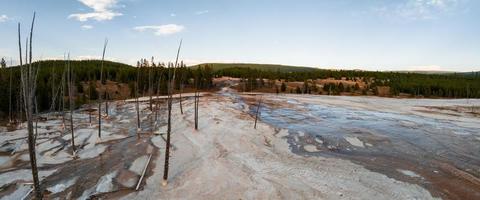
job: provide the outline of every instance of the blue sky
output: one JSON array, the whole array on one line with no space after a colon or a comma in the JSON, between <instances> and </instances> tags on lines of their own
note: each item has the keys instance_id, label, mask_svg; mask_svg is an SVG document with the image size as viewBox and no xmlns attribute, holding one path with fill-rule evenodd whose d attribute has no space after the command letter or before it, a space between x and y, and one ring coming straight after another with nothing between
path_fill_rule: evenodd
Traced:
<instances>
[{"instance_id":1,"label":"blue sky","mask_svg":"<svg viewBox=\"0 0 480 200\"><path fill-rule=\"evenodd\" d=\"M35 59L62 58L65 52L70 52L73 58L79 59L100 57L104 39L110 39L106 58L132 64L141 58L155 57L157 61L173 61L180 38L184 40L181 58L190 64L206 62L241 62L286 64L339 69L394 70L433 70L466 71L480 70L480 1L473 0L272 0L71 0L0 0L0 57L17 59L16 24L21 21L25 37L34 9L37 13L37 21L34 38Z\"/></svg>"}]
</instances>

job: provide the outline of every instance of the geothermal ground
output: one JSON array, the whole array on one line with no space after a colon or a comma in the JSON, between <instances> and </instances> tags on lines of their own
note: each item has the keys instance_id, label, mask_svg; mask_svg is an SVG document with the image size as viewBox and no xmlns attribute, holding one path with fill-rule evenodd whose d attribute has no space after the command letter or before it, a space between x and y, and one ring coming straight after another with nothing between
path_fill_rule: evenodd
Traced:
<instances>
[{"instance_id":1,"label":"geothermal ground","mask_svg":"<svg viewBox=\"0 0 480 200\"><path fill-rule=\"evenodd\" d=\"M186 93L183 102L184 115L180 113L178 100L173 104L172 145L168 186L162 186L163 169L165 152L166 108L163 98L157 98L161 102L157 121L146 100L141 103L141 129L137 137L135 102L129 101L118 101L109 103L109 116L103 116L102 137L98 138L97 119L94 115L91 123L87 110L88 106L74 112L74 128L77 151L73 156L69 126L62 128L62 117L56 113L46 113L38 124L37 155L42 186L48 199L87 199L91 198L116 199L303 199L480 199L480 100L401 99L362 97L258 94L239 93L224 87L219 93L204 93L200 100L199 131L194 130L193 115L193 99ZM26 138L26 125L19 125L15 130L2 126L0 136L0 198L5 199L19 199L31 197L32 182ZM134 189L151 154L151 161L138 191ZM257 127L254 130L254 118L260 98L262 102Z\"/></svg>"}]
</instances>

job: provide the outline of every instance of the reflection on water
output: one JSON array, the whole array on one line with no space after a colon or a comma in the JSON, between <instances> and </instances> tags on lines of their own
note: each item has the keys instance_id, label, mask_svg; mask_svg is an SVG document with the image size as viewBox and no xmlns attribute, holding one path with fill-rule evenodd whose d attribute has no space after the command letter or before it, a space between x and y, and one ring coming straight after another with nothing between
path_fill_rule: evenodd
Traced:
<instances>
[{"instance_id":1,"label":"reflection on water","mask_svg":"<svg viewBox=\"0 0 480 200\"><path fill-rule=\"evenodd\" d=\"M358 108L353 108L302 102L283 96L270 96L271 101L262 105L260 119L264 122L278 128L289 129L287 139L293 152L304 156L330 156L348 159L369 169L399 180L416 183L430 190L433 195L449 199L480 199L480 142L476 139L479 135L479 129L471 128L476 126L461 126L449 120L429 118L418 115ZM248 110L253 116L256 110L256 101L244 100L249 104Z\"/></svg>"}]
</instances>

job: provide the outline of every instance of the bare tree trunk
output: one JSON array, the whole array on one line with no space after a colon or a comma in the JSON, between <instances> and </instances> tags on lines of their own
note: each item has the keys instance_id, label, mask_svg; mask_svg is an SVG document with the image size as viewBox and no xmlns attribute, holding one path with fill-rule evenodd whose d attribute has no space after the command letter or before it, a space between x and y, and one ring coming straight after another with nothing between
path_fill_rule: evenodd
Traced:
<instances>
[{"instance_id":1,"label":"bare tree trunk","mask_svg":"<svg viewBox=\"0 0 480 200\"><path fill-rule=\"evenodd\" d=\"M61 103L62 107L61 105L62 119L62 125L63 131L65 128L65 81L66 71L65 66L63 72L62 77L62 81L61 88L62 86L61 97L62 101Z\"/></svg>"},{"instance_id":2,"label":"bare tree trunk","mask_svg":"<svg viewBox=\"0 0 480 200\"><path fill-rule=\"evenodd\" d=\"M110 98L108 91L107 93L106 89L107 90L105 87L105 109L106 115L108 118L109 112L108 102Z\"/></svg>"},{"instance_id":3,"label":"bare tree trunk","mask_svg":"<svg viewBox=\"0 0 480 200\"><path fill-rule=\"evenodd\" d=\"M262 96L261 96L259 101L258 104L256 112L255 120L254 129L256 129L257 121L259 114L259 112L262 100Z\"/></svg>"},{"instance_id":4,"label":"bare tree trunk","mask_svg":"<svg viewBox=\"0 0 480 200\"><path fill-rule=\"evenodd\" d=\"M183 116L183 112L182 99L182 89L180 89L179 95L179 99L180 111ZM182 88L182 86L179 87Z\"/></svg>"},{"instance_id":5,"label":"bare tree trunk","mask_svg":"<svg viewBox=\"0 0 480 200\"><path fill-rule=\"evenodd\" d=\"M99 119L98 126L98 137L101 138L101 104L102 102L101 91L99 95L98 112L98 121ZM108 42L108 39L105 39L103 51L102 57L100 79L100 86L103 86L102 78L103 76L103 69L105 53Z\"/></svg>"},{"instance_id":6,"label":"bare tree trunk","mask_svg":"<svg viewBox=\"0 0 480 200\"><path fill-rule=\"evenodd\" d=\"M197 76L195 80L195 87L194 104L194 122L195 130L198 130L198 117L199 95L198 89L199 87L200 78L200 74L195 75Z\"/></svg>"},{"instance_id":7,"label":"bare tree trunk","mask_svg":"<svg viewBox=\"0 0 480 200\"><path fill-rule=\"evenodd\" d=\"M158 122L158 118L159 104L159 100L158 98L160 94L160 87L162 79L162 74L160 73L157 85L157 89L156 93L157 99L155 103L156 107L155 112L155 120L156 124Z\"/></svg>"},{"instance_id":8,"label":"bare tree trunk","mask_svg":"<svg viewBox=\"0 0 480 200\"><path fill-rule=\"evenodd\" d=\"M149 82L148 88L149 100L150 111L153 112L153 101L152 97L153 89L152 77L151 74L153 64L152 62L152 65L148 68ZM153 120L151 116L151 114L149 118L150 124L150 132L153 133L153 128L154 130L153 124ZM153 58L152 57L152 61L153 63Z\"/></svg>"},{"instance_id":9,"label":"bare tree trunk","mask_svg":"<svg viewBox=\"0 0 480 200\"><path fill-rule=\"evenodd\" d=\"M153 107L152 103L153 105L152 98L152 84L151 69L153 68L149 67L148 69L149 83L148 89L149 97L149 105L150 111L153 111Z\"/></svg>"},{"instance_id":10,"label":"bare tree trunk","mask_svg":"<svg viewBox=\"0 0 480 200\"><path fill-rule=\"evenodd\" d=\"M55 107L55 83L54 85L55 74L54 67L52 67L51 72L51 79L50 77L51 83L51 99L50 112L54 112L53 111Z\"/></svg>"},{"instance_id":11,"label":"bare tree trunk","mask_svg":"<svg viewBox=\"0 0 480 200\"><path fill-rule=\"evenodd\" d=\"M183 62L181 62L180 69L181 69L180 74L181 72L180 77L180 85L179 100L179 105L181 114L183 115L182 97L183 89L183 78L184 74L183 67Z\"/></svg>"},{"instance_id":12,"label":"bare tree trunk","mask_svg":"<svg viewBox=\"0 0 480 200\"><path fill-rule=\"evenodd\" d=\"M34 139L36 145L36 141L38 134L38 109L37 101L36 97L34 102L35 108L35 112L34 110L35 114L35 134Z\"/></svg>"},{"instance_id":13,"label":"bare tree trunk","mask_svg":"<svg viewBox=\"0 0 480 200\"><path fill-rule=\"evenodd\" d=\"M164 168L163 181L163 185L166 185L168 180L168 170L169 166L170 146L170 142L171 122L171 110L172 105L171 88L170 68L169 66L169 70L168 93L167 108L168 112L167 127L167 131L166 150Z\"/></svg>"},{"instance_id":14,"label":"bare tree trunk","mask_svg":"<svg viewBox=\"0 0 480 200\"><path fill-rule=\"evenodd\" d=\"M195 92L194 103L195 107L194 120L195 126L195 130L198 130L198 117L199 101L199 94L198 90L196 91Z\"/></svg>"},{"instance_id":15,"label":"bare tree trunk","mask_svg":"<svg viewBox=\"0 0 480 200\"><path fill-rule=\"evenodd\" d=\"M12 107L12 73L13 69L11 68L9 69L10 73L9 78L10 79L9 88L9 123L12 123L13 122ZM12 66L12 62L11 60L11 64Z\"/></svg>"},{"instance_id":16,"label":"bare tree trunk","mask_svg":"<svg viewBox=\"0 0 480 200\"><path fill-rule=\"evenodd\" d=\"M72 151L72 155L75 155L76 149L74 140L74 136L73 117L73 108L74 104L73 99L73 90L72 83L73 81L71 75L72 77L72 70L70 64L70 54L68 54L68 59L67 63L68 75L67 74L68 80L69 105L70 113L70 125L71 137Z\"/></svg>"},{"instance_id":17,"label":"bare tree trunk","mask_svg":"<svg viewBox=\"0 0 480 200\"><path fill-rule=\"evenodd\" d=\"M17 99L18 99L16 109L17 107L16 118L16 122L19 123L17 122L22 122L23 114L22 109L23 111L22 106L24 104L23 101L23 87L20 87L20 90L18 94Z\"/></svg>"},{"instance_id":18,"label":"bare tree trunk","mask_svg":"<svg viewBox=\"0 0 480 200\"><path fill-rule=\"evenodd\" d=\"M173 85L175 78L175 69L177 65L178 61L179 54L181 49L182 41L180 41L179 47L177 53L176 59L173 71L173 76L171 79L170 74L170 68L169 68L168 95L169 95L168 100L168 116L167 133L166 150L164 171L163 180L163 185L166 185L168 180L169 156L170 158L170 145L171 125L171 119L172 101Z\"/></svg>"},{"instance_id":19,"label":"bare tree trunk","mask_svg":"<svg viewBox=\"0 0 480 200\"><path fill-rule=\"evenodd\" d=\"M137 66L137 77L135 85L136 89L135 90L136 104L137 120L137 136L138 136L140 129L141 125L140 123L140 119L139 102L139 82L140 72L139 74L140 69L138 68L141 66Z\"/></svg>"},{"instance_id":20,"label":"bare tree trunk","mask_svg":"<svg viewBox=\"0 0 480 200\"><path fill-rule=\"evenodd\" d=\"M38 171L36 162L35 143L33 125L33 103L35 98L36 84L36 76L38 73L38 66L36 71L32 71L32 46L33 30L35 19L35 11L34 13L31 26L30 37L30 51L29 55L25 55L26 59L30 55L28 65L23 66L22 59L21 45L20 22L18 25L19 49L21 72L21 81L22 83L25 114L27 119L28 139L28 146L29 150L30 162L35 191L36 199L42 199L43 195L38 176Z\"/></svg>"},{"instance_id":21,"label":"bare tree trunk","mask_svg":"<svg viewBox=\"0 0 480 200\"><path fill-rule=\"evenodd\" d=\"M88 106L89 110L88 108L89 120L89 125L91 128L92 124L92 114L91 110L92 112L91 105L92 91L91 84L92 86L91 81L91 75L90 72L88 76L89 78L88 84L89 84L88 88L89 92L88 101Z\"/></svg>"}]
</instances>

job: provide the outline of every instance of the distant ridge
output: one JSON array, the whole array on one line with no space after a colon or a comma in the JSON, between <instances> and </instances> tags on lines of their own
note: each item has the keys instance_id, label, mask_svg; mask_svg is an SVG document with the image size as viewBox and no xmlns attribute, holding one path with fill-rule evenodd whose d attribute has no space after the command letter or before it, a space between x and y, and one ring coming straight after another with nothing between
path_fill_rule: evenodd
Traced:
<instances>
[{"instance_id":1,"label":"distant ridge","mask_svg":"<svg viewBox=\"0 0 480 200\"><path fill-rule=\"evenodd\" d=\"M277 72L275 71L284 72L306 72L319 70L336 71L363 71L367 72L370 71L375 72L375 70L350 69L334 69L320 68L301 66L286 65L276 64L268 64L246 63L204 63L191 66L189 67L195 68L199 66L209 65L214 71L218 71L223 69L232 68L249 68L259 70ZM473 76L477 75L480 76L480 71L474 72L464 72L446 71L410 70L401 70L397 71L377 71L380 72L384 72L389 73L387 72L400 73L411 73L431 75L451 75L455 74L460 75Z\"/></svg>"},{"instance_id":2,"label":"distant ridge","mask_svg":"<svg viewBox=\"0 0 480 200\"><path fill-rule=\"evenodd\" d=\"M202 63L204 64L200 64L196 65L190 67L195 68L201 66L208 65L213 68L214 71L216 71L229 68L236 68L234 67L243 68L248 68L260 70L276 72L276 71L283 72L306 72L310 71L321 70L318 68L299 66L282 65L276 64L264 64L242 63Z\"/></svg>"}]
</instances>

